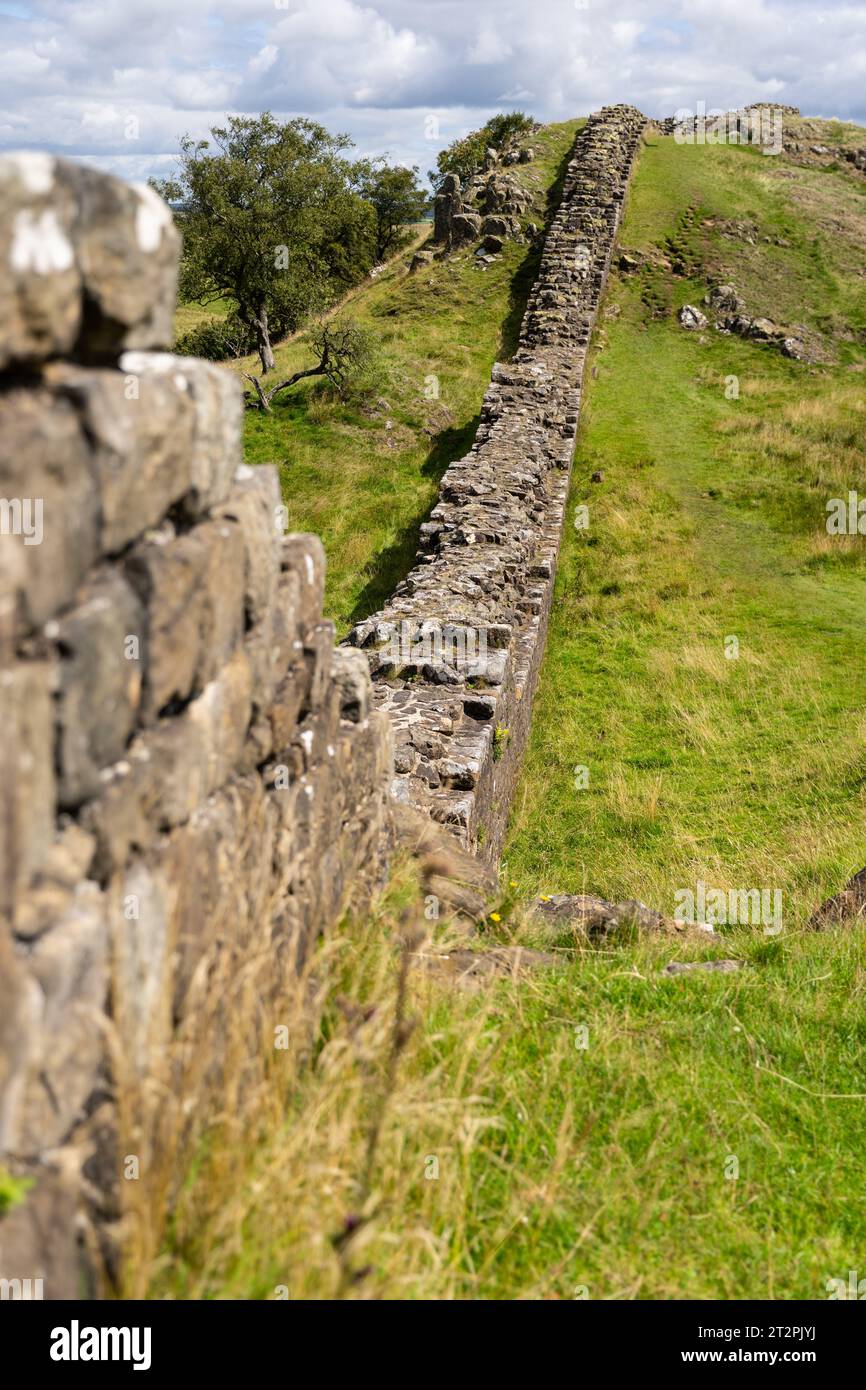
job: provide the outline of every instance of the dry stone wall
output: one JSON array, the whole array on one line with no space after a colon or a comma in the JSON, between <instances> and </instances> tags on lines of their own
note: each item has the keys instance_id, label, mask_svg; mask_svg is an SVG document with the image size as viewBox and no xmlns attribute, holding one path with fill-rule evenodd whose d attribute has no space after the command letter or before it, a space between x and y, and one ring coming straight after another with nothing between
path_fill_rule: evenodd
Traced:
<instances>
[{"instance_id":1,"label":"dry stone wall","mask_svg":"<svg viewBox=\"0 0 866 1390\"><path fill-rule=\"evenodd\" d=\"M390 718L395 740L394 796L449 826L464 844L494 858L501 848L513 787L528 734L532 701L545 641L579 413L585 359L634 160L647 121L635 108L617 105L592 116L577 137L558 210L547 236L539 273L526 307L517 351L509 363L495 365L472 451L445 471L438 503L424 527L417 563L382 611L357 625L348 640L368 654L377 707Z\"/></svg>"},{"instance_id":2,"label":"dry stone wall","mask_svg":"<svg viewBox=\"0 0 866 1390\"><path fill-rule=\"evenodd\" d=\"M97 1290L92 1273L113 1256L107 1233L123 1212L119 1109L133 1093L151 1100L132 1123L147 1156L169 1163L179 1131L163 1122L170 1113L191 1126L272 1026L269 1009L315 935L381 881L391 845L417 839L431 817L492 859L501 843L544 645L578 417L584 362L644 118L627 106L594 115L578 136L513 360L495 367L472 452L447 470L414 567L386 607L339 648L322 613L324 554L316 537L286 534L276 472L241 463L241 386L230 371L170 354L179 244L169 209L152 193L44 154L0 158L0 1109L0 1168L31 1184L25 1201L0 1219L0 1278L43 1281L45 1297L75 1297ZM241 1035L229 1057L227 1018Z\"/></svg>"},{"instance_id":3,"label":"dry stone wall","mask_svg":"<svg viewBox=\"0 0 866 1390\"><path fill-rule=\"evenodd\" d=\"M96 1191L102 1219L115 1217L120 1158L114 1152L116 1070L143 1082L202 1000L202 974L229 976L261 957L255 1004L264 1006L313 935L337 917L351 892L356 906L381 875L393 755L387 716L371 710L371 683L361 654L334 648L333 627L322 619L324 554L317 537L286 533L276 470L241 464L241 385L226 369L170 354L179 242L169 210L154 194L59 159L30 154L0 159L0 742L3 772L0 834L0 1166L34 1183L23 1204L0 1222L0 1278L43 1279L45 1296L77 1296L91 1262L81 1244Z\"/></svg>"}]
</instances>

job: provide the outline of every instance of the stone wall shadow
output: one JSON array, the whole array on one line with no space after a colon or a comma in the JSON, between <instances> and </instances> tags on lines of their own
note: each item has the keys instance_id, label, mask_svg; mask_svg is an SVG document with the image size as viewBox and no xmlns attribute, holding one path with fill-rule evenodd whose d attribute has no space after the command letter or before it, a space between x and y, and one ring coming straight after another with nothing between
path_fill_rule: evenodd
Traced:
<instances>
[{"instance_id":1,"label":"stone wall shadow","mask_svg":"<svg viewBox=\"0 0 866 1390\"><path fill-rule=\"evenodd\" d=\"M381 609L399 582L413 567L420 542L420 528L429 515L429 507L400 529L395 540L376 555L367 567L367 578L348 619L351 626ZM437 435L429 452L420 468L421 475L430 478L438 485L448 466L470 450L480 422L480 414L476 414L462 426L447 428Z\"/></svg>"}]
</instances>

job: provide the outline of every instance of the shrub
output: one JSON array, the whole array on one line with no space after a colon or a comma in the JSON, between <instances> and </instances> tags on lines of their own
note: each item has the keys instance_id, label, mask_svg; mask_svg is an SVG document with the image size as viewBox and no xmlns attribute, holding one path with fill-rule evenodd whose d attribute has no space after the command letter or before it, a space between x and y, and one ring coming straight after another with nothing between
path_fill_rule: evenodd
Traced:
<instances>
[{"instance_id":1,"label":"shrub","mask_svg":"<svg viewBox=\"0 0 866 1390\"><path fill-rule=\"evenodd\" d=\"M175 351L184 356L192 356L214 361L247 355L255 350L255 333L242 323L234 313L224 318L215 318L205 321L178 338L175 343Z\"/></svg>"}]
</instances>

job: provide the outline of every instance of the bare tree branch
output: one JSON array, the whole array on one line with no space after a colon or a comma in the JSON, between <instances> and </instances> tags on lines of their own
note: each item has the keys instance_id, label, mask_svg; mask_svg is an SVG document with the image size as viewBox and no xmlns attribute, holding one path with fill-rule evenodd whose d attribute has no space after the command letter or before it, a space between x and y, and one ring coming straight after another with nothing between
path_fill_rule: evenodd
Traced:
<instances>
[{"instance_id":1,"label":"bare tree branch","mask_svg":"<svg viewBox=\"0 0 866 1390\"><path fill-rule=\"evenodd\" d=\"M338 390L342 390L348 378L363 362L368 352L367 338L363 331L351 322L339 322L332 324L322 324L314 337L314 343L319 355L319 360L315 365L299 371L277 383L265 391L259 378L244 371L243 376L254 386L260 407L270 414L272 400L278 393L288 389L304 379L319 376L326 376Z\"/></svg>"}]
</instances>

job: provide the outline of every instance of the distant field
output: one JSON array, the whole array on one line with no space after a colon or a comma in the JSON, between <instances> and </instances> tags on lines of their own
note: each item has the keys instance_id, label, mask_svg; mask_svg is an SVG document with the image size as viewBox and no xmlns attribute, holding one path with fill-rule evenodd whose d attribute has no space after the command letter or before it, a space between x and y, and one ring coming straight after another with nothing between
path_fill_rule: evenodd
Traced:
<instances>
[{"instance_id":1,"label":"distant field","mask_svg":"<svg viewBox=\"0 0 866 1390\"><path fill-rule=\"evenodd\" d=\"M174 326L176 339L198 327L203 323L226 317L232 305L231 301L223 298L205 306L194 303L179 304L176 309Z\"/></svg>"}]
</instances>

